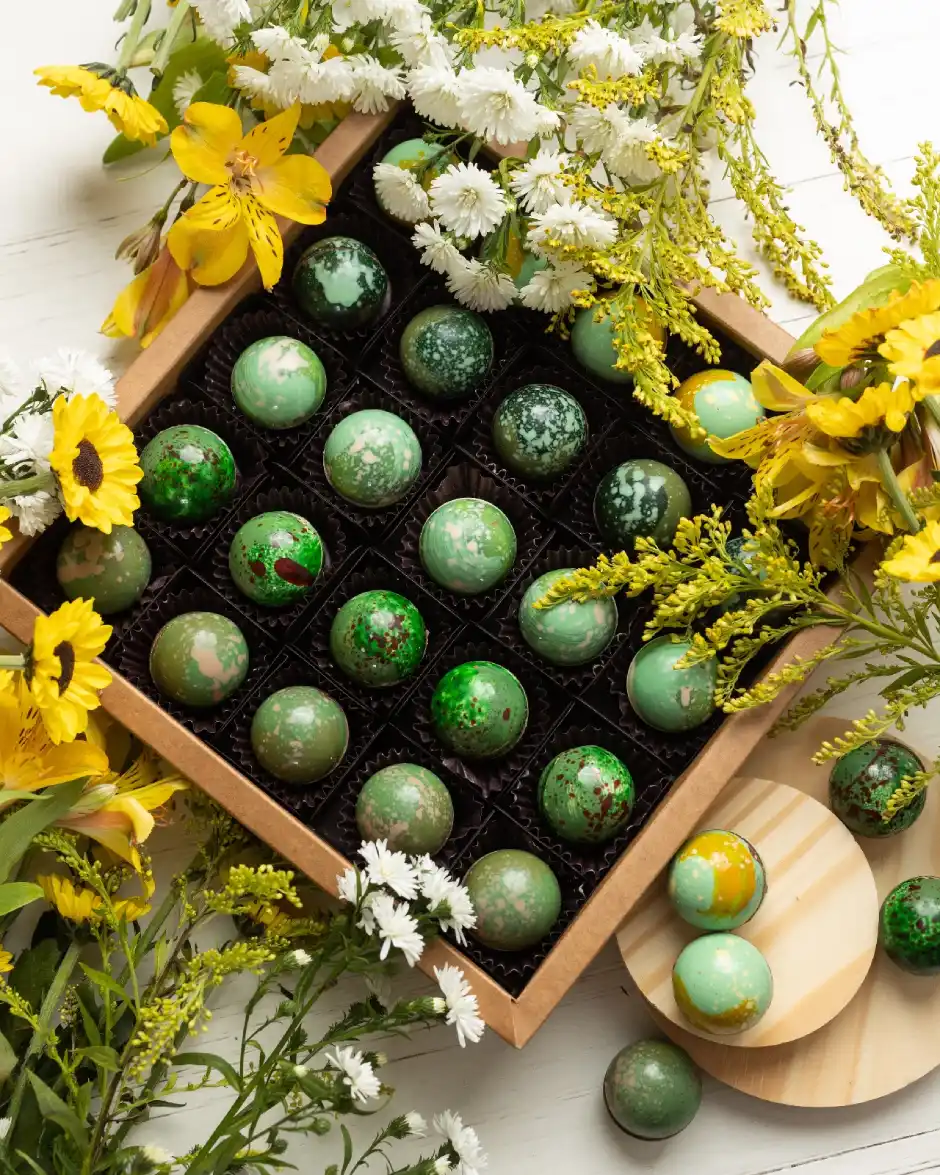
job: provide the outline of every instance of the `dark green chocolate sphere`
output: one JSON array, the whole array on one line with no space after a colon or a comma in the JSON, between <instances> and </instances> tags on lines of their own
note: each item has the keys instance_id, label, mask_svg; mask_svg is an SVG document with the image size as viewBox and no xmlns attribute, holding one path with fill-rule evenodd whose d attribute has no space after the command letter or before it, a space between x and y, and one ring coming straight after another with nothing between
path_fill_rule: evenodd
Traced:
<instances>
[{"instance_id":1,"label":"dark green chocolate sphere","mask_svg":"<svg viewBox=\"0 0 940 1175\"><path fill-rule=\"evenodd\" d=\"M610 643L617 631L619 617L616 603L610 598L578 602L571 600L540 609L534 606L557 581L574 573L574 567L545 572L529 586L520 603L518 617L520 632L527 645L543 660L562 666L579 666L595 660Z\"/></svg>"},{"instance_id":2,"label":"dark green chocolate sphere","mask_svg":"<svg viewBox=\"0 0 940 1175\"><path fill-rule=\"evenodd\" d=\"M365 409L353 413L339 421L328 436L324 447L323 462L325 475L332 488L345 499L361 507L379 510L393 504L405 496L420 475L422 466L422 453L419 440L408 423L397 415L380 409Z\"/></svg>"},{"instance_id":3,"label":"dark green chocolate sphere","mask_svg":"<svg viewBox=\"0 0 940 1175\"><path fill-rule=\"evenodd\" d=\"M450 836L454 821L454 807L449 791L437 775L423 767L412 763L401 763L388 766L376 772L366 781L357 799L356 818L359 834L367 841L385 839L390 849L418 855L426 854L433 855L440 851Z\"/></svg>"},{"instance_id":4,"label":"dark green chocolate sphere","mask_svg":"<svg viewBox=\"0 0 940 1175\"><path fill-rule=\"evenodd\" d=\"M374 252L361 242L349 237L335 236L318 240L302 254L293 273L293 290L299 306L313 321L335 330L348 330L367 325L384 313L390 303L391 291L388 275Z\"/></svg>"},{"instance_id":5,"label":"dark green chocolate sphere","mask_svg":"<svg viewBox=\"0 0 940 1175\"><path fill-rule=\"evenodd\" d=\"M251 420L263 428L277 430L295 427L309 419L321 406L327 390L327 376L321 360L313 350L299 340L286 336L274 336L258 340L243 351L234 365L231 378L231 389L236 405Z\"/></svg>"},{"instance_id":6,"label":"dark green chocolate sphere","mask_svg":"<svg viewBox=\"0 0 940 1175\"><path fill-rule=\"evenodd\" d=\"M506 397L499 406L493 419L492 433L495 449L508 469L525 480L548 481L567 471L582 452L587 442L589 430L587 419L578 399L562 389L549 384L537 383L523 386Z\"/></svg>"},{"instance_id":7,"label":"dark green chocolate sphere","mask_svg":"<svg viewBox=\"0 0 940 1175\"><path fill-rule=\"evenodd\" d=\"M243 524L233 537L229 552L229 568L231 577L237 588L251 600L266 607L279 607L295 603L309 593L316 580L324 563L324 548L318 532L306 519L292 512L277 510L260 514Z\"/></svg>"},{"instance_id":8,"label":"dark green chocolate sphere","mask_svg":"<svg viewBox=\"0 0 940 1175\"><path fill-rule=\"evenodd\" d=\"M114 525L109 535L79 523L70 530L59 551L56 566L56 576L64 595L70 600L80 598L93 600L96 612L108 616L130 607L137 602L149 583L152 569L151 555L146 543L136 530L128 526Z\"/></svg>"},{"instance_id":9,"label":"dark green chocolate sphere","mask_svg":"<svg viewBox=\"0 0 940 1175\"><path fill-rule=\"evenodd\" d=\"M537 796L540 813L553 832L562 839L576 844L601 844L615 836L629 821L635 798L635 791L630 771L618 757L601 747L586 745L569 749L558 754L545 766L538 783Z\"/></svg>"},{"instance_id":10,"label":"dark green chocolate sphere","mask_svg":"<svg viewBox=\"0 0 940 1175\"><path fill-rule=\"evenodd\" d=\"M243 634L235 623L223 615L211 612L195 611L175 616L160 629L151 648L149 666L152 679L162 694L185 706L196 708L207 708L217 705L233 694L243 683L249 669L249 650Z\"/></svg>"},{"instance_id":11,"label":"dark green chocolate sphere","mask_svg":"<svg viewBox=\"0 0 940 1175\"><path fill-rule=\"evenodd\" d=\"M676 668L676 664L692 647L687 641L673 642L669 636L660 636L643 645L635 655L628 669L626 687L630 704L640 720L657 730L673 733L691 730L708 720L715 708L714 696L717 677L717 663L715 658L688 667Z\"/></svg>"},{"instance_id":12,"label":"dark green chocolate sphere","mask_svg":"<svg viewBox=\"0 0 940 1175\"><path fill-rule=\"evenodd\" d=\"M477 918L477 924L470 933L485 946L497 951L520 951L534 946L549 933L557 920L561 909L561 893L557 879L549 866L533 854L522 850L502 849L487 854L473 864L464 878Z\"/></svg>"},{"instance_id":13,"label":"dark green chocolate sphere","mask_svg":"<svg viewBox=\"0 0 940 1175\"><path fill-rule=\"evenodd\" d=\"M232 500L236 486L236 467L234 457L227 443L215 433L199 425L181 424L163 430L147 444L139 458L144 475L137 488L143 507L161 521L191 524L206 521Z\"/></svg>"},{"instance_id":14,"label":"dark green chocolate sphere","mask_svg":"<svg viewBox=\"0 0 940 1175\"><path fill-rule=\"evenodd\" d=\"M342 707L329 695L314 687L294 686L279 690L265 699L254 714L250 735L253 750L261 766L281 781L297 785L313 783L327 776L342 759L348 747L349 733L346 717Z\"/></svg>"},{"instance_id":15,"label":"dark green chocolate sphere","mask_svg":"<svg viewBox=\"0 0 940 1175\"><path fill-rule=\"evenodd\" d=\"M486 661L469 661L454 667L438 681L431 700L431 715L434 731L444 745L459 756L467 758L494 758L507 754L522 739L528 720L528 703L524 689L514 674L501 665Z\"/></svg>"},{"instance_id":16,"label":"dark green chocolate sphere","mask_svg":"<svg viewBox=\"0 0 940 1175\"><path fill-rule=\"evenodd\" d=\"M698 1070L684 1050L669 1042L657 1040L642 1040L625 1047L612 1060L604 1078L603 1090L606 1107L615 1123L626 1132L641 1139L656 1140L669 1138L681 1132L692 1122L701 1104L702 1085Z\"/></svg>"},{"instance_id":17,"label":"dark green chocolate sphere","mask_svg":"<svg viewBox=\"0 0 940 1175\"><path fill-rule=\"evenodd\" d=\"M903 970L916 975L930 976L940 973L940 877L919 876L904 881L890 892L881 908L879 926L879 940L891 960Z\"/></svg>"},{"instance_id":18,"label":"dark green chocolate sphere","mask_svg":"<svg viewBox=\"0 0 940 1175\"><path fill-rule=\"evenodd\" d=\"M650 537L663 545L671 543L680 520L691 515L691 499L687 485L676 471L656 460L641 458L626 461L606 474L598 486L594 501L594 514L599 531L607 544L617 550L631 550L636 539L641 536Z\"/></svg>"},{"instance_id":19,"label":"dark green chocolate sphere","mask_svg":"<svg viewBox=\"0 0 940 1175\"><path fill-rule=\"evenodd\" d=\"M925 766L914 753L901 744L889 739L876 739L841 756L834 764L830 775L829 798L831 809L854 834L866 837L888 837L908 829L919 817L926 803L927 793L923 790L912 803L896 812L887 822L882 819L888 801L904 777L923 771Z\"/></svg>"},{"instance_id":20,"label":"dark green chocolate sphere","mask_svg":"<svg viewBox=\"0 0 940 1175\"><path fill-rule=\"evenodd\" d=\"M476 313L456 306L440 305L423 310L410 320L401 336L399 349L402 366L409 383L430 400L453 401L466 398L482 385L492 365L494 350L492 335L486 322Z\"/></svg>"},{"instance_id":21,"label":"dark green chocolate sphere","mask_svg":"<svg viewBox=\"0 0 940 1175\"><path fill-rule=\"evenodd\" d=\"M366 687L381 688L394 686L413 676L421 664L428 640L426 627L418 609L405 597L393 591L377 589L360 593L346 602L336 614L330 631L330 649L333 660L348 677Z\"/></svg>"}]
</instances>

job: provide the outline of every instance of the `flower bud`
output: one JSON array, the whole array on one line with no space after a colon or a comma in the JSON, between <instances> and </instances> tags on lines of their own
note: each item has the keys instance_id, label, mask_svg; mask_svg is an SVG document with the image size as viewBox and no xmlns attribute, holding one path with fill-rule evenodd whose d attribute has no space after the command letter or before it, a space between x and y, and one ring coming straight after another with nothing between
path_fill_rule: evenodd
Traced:
<instances>
[{"instance_id":1,"label":"flower bud","mask_svg":"<svg viewBox=\"0 0 940 1175\"><path fill-rule=\"evenodd\" d=\"M69 817L77 817L90 815L98 811L116 795L118 790L115 784L100 783L85 789L69 811Z\"/></svg>"},{"instance_id":2,"label":"flower bud","mask_svg":"<svg viewBox=\"0 0 940 1175\"><path fill-rule=\"evenodd\" d=\"M862 381L865 374L861 368L855 365L851 365L843 369L839 378L839 387L842 392L850 392L858 388Z\"/></svg>"},{"instance_id":3,"label":"flower bud","mask_svg":"<svg viewBox=\"0 0 940 1175\"><path fill-rule=\"evenodd\" d=\"M820 358L812 348L804 348L789 354L783 364L783 369L800 382L804 382L821 362Z\"/></svg>"},{"instance_id":4,"label":"flower bud","mask_svg":"<svg viewBox=\"0 0 940 1175\"><path fill-rule=\"evenodd\" d=\"M115 253L115 259L129 261L133 266L134 274L138 275L155 262L160 251L162 228L165 221L165 214L161 212L155 215L147 224L131 233L121 241Z\"/></svg>"}]
</instances>

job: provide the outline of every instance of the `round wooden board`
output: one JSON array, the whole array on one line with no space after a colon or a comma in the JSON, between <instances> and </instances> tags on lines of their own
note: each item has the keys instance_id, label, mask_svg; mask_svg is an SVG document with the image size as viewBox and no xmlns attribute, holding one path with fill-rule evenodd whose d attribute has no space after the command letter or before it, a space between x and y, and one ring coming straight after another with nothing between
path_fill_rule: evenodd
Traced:
<instances>
[{"instance_id":1,"label":"round wooden board","mask_svg":"<svg viewBox=\"0 0 940 1175\"><path fill-rule=\"evenodd\" d=\"M723 1047L734 1049L777 1046L814 1032L843 1010L867 976L876 949L878 902L872 871L852 835L827 807L792 787L764 779L735 780L700 827L733 829L753 844L761 855L768 881L767 894L755 917L735 932L761 950L773 973L774 993L768 1012L752 1029L721 1039ZM664 879L655 885L617 934L626 967L643 995L664 1017L691 1034L713 1041L714 1037L689 1025L675 1002L672 985L672 966L683 947L703 933L680 919L669 900Z\"/></svg>"},{"instance_id":2,"label":"round wooden board","mask_svg":"<svg viewBox=\"0 0 940 1175\"><path fill-rule=\"evenodd\" d=\"M738 1090L769 1101L801 1107L833 1107L865 1103L900 1090L940 1066L940 980L908 975L895 967L879 949L865 982L844 1010L820 1030L807 1037L775 1047L743 1050L696 1037L675 1025L651 1007L652 1014L668 1036L683 1047L706 1072ZM880 902L898 882L917 874L940 875L940 801L930 794L923 815L910 829L895 838L859 841L872 869ZM826 802L830 766L816 767L808 759L823 740L842 734L849 723L843 719L817 719L798 732L762 743L745 765L748 772L798 782L801 791Z\"/></svg>"}]
</instances>

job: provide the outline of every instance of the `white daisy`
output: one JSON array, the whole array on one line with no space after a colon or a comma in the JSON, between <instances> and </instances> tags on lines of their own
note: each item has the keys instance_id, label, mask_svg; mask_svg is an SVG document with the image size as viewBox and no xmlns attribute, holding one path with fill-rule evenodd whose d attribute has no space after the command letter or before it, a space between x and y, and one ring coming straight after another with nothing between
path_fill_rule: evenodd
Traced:
<instances>
[{"instance_id":1,"label":"white daisy","mask_svg":"<svg viewBox=\"0 0 940 1175\"><path fill-rule=\"evenodd\" d=\"M600 248L611 245L616 239L618 232L616 219L603 212L598 211L579 201L573 201L566 204L555 204L543 213L533 215L528 232L528 242L531 249L544 255L544 247L556 248L565 245Z\"/></svg>"},{"instance_id":2,"label":"white daisy","mask_svg":"<svg viewBox=\"0 0 940 1175\"><path fill-rule=\"evenodd\" d=\"M462 125L480 138L504 144L526 141L537 132L539 105L535 98L509 69L480 66L461 72L460 77L460 114Z\"/></svg>"},{"instance_id":3,"label":"white daisy","mask_svg":"<svg viewBox=\"0 0 940 1175\"><path fill-rule=\"evenodd\" d=\"M389 42L400 54L408 67L435 66L446 68L450 66L450 50L448 41L434 30L430 15L423 9L417 23L403 23L397 25L389 31Z\"/></svg>"},{"instance_id":4,"label":"white daisy","mask_svg":"<svg viewBox=\"0 0 940 1175\"><path fill-rule=\"evenodd\" d=\"M285 969L298 969L308 965L312 960L310 955L304 949L297 948L288 952L284 957L282 962Z\"/></svg>"},{"instance_id":5,"label":"white daisy","mask_svg":"<svg viewBox=\"0 0 940 1175\"><path fill-rule=\"evenodd\" d=\"M459 968L447 964L441 968L434 968L434 972L447 1005L446 1023L455 1026L460 1047L465 1047L467 1040L476 1043L481 1039L485 1029L485 1024L478 1014L478 1002L463 973Z\"/></svg>"},{"instance_id":6,"label":"white daisy","mask_svg":"<svg viewBox=\"0 0 940 1175\"><path fill-rule=\"evenodd\" d=\"M174 83L172 91L172 97L174 105L180 118L184 116L185 112L193 100L196 94L204 84L204 80L198 70L190 70L181 74Z\"/></svg>"},{"instance_id":7,"label":"white daisy","mask_svg":"<svg viewBox=\"0 0 940 1175\"><path fill-rule=\"evenodd\" d=\"M325 102L347 101L353 97L358 84L349 58L341 57L334 57L326 60L321 60L306 68L300 92L300 100L306 104L315 105Z\"/></svg>"},{"instance_id":8,"label":"white daisy","mask_svg":"<svg viewBox=\"0 0 940 1175\"><path fill-rule=\"evenodd\" d=\"M141 1158L143 1158L154 1164L161 1165L169 1164L175 1161L174 1156L169 1152L160 1146L153 1144L149 1144L141 1147L139 1153Z\"/></svg>"},{"instance_id":9,"label":"white daisy","mask_svg":"<svg viewBox=\"0 0 940 1175\"><path fill-rule=\"evenodd\" d=\"M433 1169L434 1175L448 1175L454 1169L449 1159L445 1156L440 1156L434 1160Z\"/></svg>"},{"instance_id":10,"label":"white daisy","mask_svg":"<svg viewBox=\"0 0 940 1175\"><path fill-rule=\"evenodd\" d=\"M594 154L608 147L615 141L617 134L617 122L620 112L616 105L611 104L601 109L583 103L575 106L568 120L568 125L587 154Z\"/></svg>"},{"instance_id":11,"label":"white daisy","mask_svg":"<svg viewBox=\"0 0 940 1175\"><path fill-rule=\"evenodd\" d=\"M8 433L0 435L0 456L11 465L27 462L33 463L40 470L49 470L49 456L54 445L54 430L51 412L26 412L17 416Z\"/></svg>"},{"instance_id":12,"label":"white daisy","mask_svg":"<svg viewBox=\"0 0 940 1175\"><path fill-rule=\"evenodd\" d=\"M461 237L475 238L492 231L502 220L507 208L505 195L489 174L474 163L459 163L450 167L433 181L430 188L432 212L445 226Z\"/></svg>"},{"instance_id":13,"label":"white daisy","mask_svg":"<svg viewBox=\"0 0 940 1175\"><path fill-rule=\"evenodd\" d=\"M302 1064L298 1064L290 1067L290 1071L293 1077L299 1080L306 1076L308 1073L308 1067Z\"/></svg>"},{"instance_id":14,"label":"white daisy","mask_svg":"<svg viewBox=\"0 0 940 1175\"><path fill-rule=\"evenodd\" d=\"M643 67L643 56L638 47L611 29L604 28L594 20L589 20L579 29L567 51L570 59L582 70L594 65L600 80L638 74Z\"/></svg>"},{"instance_id":15,"label":"white daisy","mask_svg":"<svg viewBox=\"0 0 940 1175\"><path fill-rule=\"evenodd\" d=\"M231 45L236 27L243 22L251 19L252 13L247 0L193 0L192 7L197 11L205 31L209 38L223 45Z\"/></svg>"},{"instance_id":16,"label":"white daisy","mask_svg":"<svg viewBox=\"0 0 940 1175\"><path fill-rule=\"evenodd\" d=\"M411 900L417 896L417 878L412 867L404 853L388 850L386 839L381 839L374 842L363 842L357 854L366 862L365 874L373 886L387 887L400 897Z\"/></svg>"},{"instance_id":17,"label":"white daisy","mask_svg":"<svg viewBox=\"0 0 940 1175\"><path fill-rule=\"evenodd\" d=\"M411 169L394 164L380 162L375 165L373 172L376 195L383 209L396 218L411 225L429 216L430 206L428 195Z\"/></svg>"},{"instance_id":18,"label":"white daisy","mask_svg":"<svg viewBox=\"0 0 940 1175\"><path fill-rule=\"evenodd\" d=\"M343 1073L343 1084L347 1085L354 1101L364 1102L379 1096L381 1089L381 1083L375 1074L372 1066L359 1051L349 1046L336 1046L324 1054L327 1064Z\"/></svg>"},{"instance_id":19,"label":"white daisy","mask_svg":"<svg viewBox=\"0 0 940 1175\"><path fill-rule=\"evenodd\" d=\"M446 870L438 868L432 864L432 869L419 873L419 882L422 896L427 901L430 911L444 930L451 930L462 945L466 942L464 931L472 928L476 925L477 919L469 893L466 888L454 880ZM513 283L513 293L517 292Z\"/></svg>"},{"instance_id":20,"label":"white daisy","mask_svg":"<svg viewBox=\"0 0 940 1175\"><path fill-rule=\"evenodd\" d=\"M553 136L560 130L563 121L561 113L540 104L537 108L535 134L540 137L545 138Z\"/></svg>"},{"instance_id":21,"label":"white daisy","mask_svg":"<svg viewBox=\"0 0 940 1175\"><path fill-rule=\"evenodd\" d=\"M37 491L30 494L16 496L4 499L4 503L10 510L13 517L17 520L20 532L28 537L40 533L56 519L63 510L59 499L46 491Z\"/></svg>"},{"instance_id":22,"label":"white daisy","mask_svg":"<svg viewBox=\"0 0 940 1175\"><path fill-rule=\"evenodd\" d=\"M357 91L353 101L354 110L362 113L373 114L385 112L389 107L389 100L401 100L406 94L403 73L399 67L390 68L383 66L378 59L364 52L351 58L353 80Z\"/></svg>"},{"instance_id":23,"label":"white daisy","mask_svg":"<svg viewBox=\"0 0 940 1175\"><path fill-rule=\"evenodd\" d=\"M367 24L383 18L385 10L384 0L333 0L331 7L334 28L339 31L343 31L355 24Z\"/></svg>"},{"instance_id":24,"label":"white daisy","mask_svg":"<svg viewBox=\"0 0 940 1175\"><path fill-rule=\"evenodd\" d=\"M4 408L8 400L14 401L10 411L24 400L27 390L24 375L19 367L8 353L0 351L0 398L4 403ZM4 417L9 413L3 412Z\"/></svg>"},{"instance_id":25,"label":"white daisy","mask_svg":"<svg viewBox=\"0 0 940 1175\"><path fill-rule=\"evenodd\" d=\"M510 186L528 212L543 212L552 204L566 201L571 193L563 181L563 172L570 162L570 155L542 145L535 157L513 173Z\"/></svg>"},{"instance_id":26,"label":"white daisy","mask_svg":"<svg viewBox=\"0 0 940 1175\"><path fill-rule=\"evenodd\" d=\"M421 262L437 273L446 275L456 266L460 265L463 259L459 251L450 239L442 233L439 221L419 223L412 237L412 242L421 252Z\"/></svg>"},{"instance_id":27,"label":"white daisy","mask_svg":"<svg viewBox=\"0 0 940 1175\"><path fill-rule=\"evenodd\" d=\"M404 1120L409 1136L419 1138L424 1138L427 1134L427 1122L419 1113L412 1111L404 1114Z\"/></svg>"},{"instance_id":28,"label":"white daisy","mask_svg":"<svg viewBox=\"0 0 940 1175\"><path fill-rule=\"evenodd\" d=\"M401 950L409 966L416 964L424 950L424 942L419 932L417 923L410 913L406 904L398 904L388 893L378 892L371 899L371 912L383 943L379 958L385 960L391 947Z\"/></svg>"},{"instance_id":29,"label":"white daisy","mask_svg":"<svg viewBox=\"0 0 940 1175\"><path fill-rule=\"evenodd\" d=\"M69 392L84 395L96 394L110 406L114 406L116 401L114 376L107 368L86 351L60 347L54 354L39 361L36 368L38 379L43 382L50 393Z\"/></svg>"},{"instance_id":30,"label":"white daisy","mask_svg":"<svg viewBox=\"0 0 940 1175\"><path fill-rule=\"evenodd\" d=\"M621 178L633 183L648 183L660 176L660 169L657 163L649 157L646 147L657 139L657 129L648 118L631 118L623 112L619 112L616 120L617 136L602 152L602 159L609 169Z\"/></svg>"},{"instance_id":31,"label":"white daisy","mask_svg":"<svg viewBox=\"0 0 940 1175\"><path fill-rule=\"evenodd\" d=\"M513 301L517 291L513 279L488 264L473 258L464 259L449 272L446 279L447 288L460 303L476 311L490 312L507 308Z\"/></svg>"},{"instance_id":32,"label":"white daisy","mask_svg":"<svg viewBox=\"0 0 940 1175\"><path fill-rule=\"evenodd\" d=\"M431 61L422 63L410 71L407 81L408 89L415 111L422 117L445 127L456 127L460 119L460 79L449 63Z\"/></svg>"},{"instance_id":33,"label":"white daisy","mask_svg":"<svg viewBox=\"0 0 940 1175\"><path fill-rule=\"evenodd\" d=\"M274 25L252 31L251 39L256 49L272 60L279 59L290 53L292 46L306 48L305 43L293 37L286 29L281 26Z\"/></svg>"},{"instance_id":34,"label":"white daisy","mask_svg":"<svg viewBox=\"0 0 940 1175\"><path fill-rule=\"evenodd\" d=\"M232 68L232 81L234 88L245 94L250 98L282 105L281 95L275 84L276 79L269 74L250 66L237 65Z\"/></svg>"},{"instance_id":35,"label":"white daisy","mask_svg":"<svg viewBox=\"0 0 940 1175\"><path fill-rule=\"evenodd\" d=\"M594 279L590 273L573 262L561 261L536 273L520 292L520 300L527 308L554 314L571 306L573 290L592 289Z\"/></svg>"},{"instance_id":36,"label":"white daisy","mask_svg":"<svg viewBox=\"0 0 940 1175\"><path fill-rule=\"evenodd\" d=\"M646 44L644 51L646 58L656 64L669 64L680 65L700 58L704 40L692 31L677 33L668 30L664 35L654 35Z\"/></svg>"},{"instance_id":37,"label":"white daisy","mask_svg":"<svg viewBox=\"0 0 940 1175\"><path fill-rule=\"evenodd\" d=\"M481 1147L476 1133L472 1128L464 1126L460 1116L449 1111L445 1111L434 1118L434 1129L445 1136L459 1160L459 1175L476 1175L479 1170L487 1166L487 1158Z\"/></svg>"},{"instance_id":38,"label":"white daisy","mask_svg":"<svg viewBox=\"0 0 940 1175\"><path fill-rule=\"evenodd\" d=\"M357 904L362 892L366 887L361 881L359 872L354 868L347 868L343 874L337 876L337 891L339 899L353 905Z\"/></svg>"}]
</instances>

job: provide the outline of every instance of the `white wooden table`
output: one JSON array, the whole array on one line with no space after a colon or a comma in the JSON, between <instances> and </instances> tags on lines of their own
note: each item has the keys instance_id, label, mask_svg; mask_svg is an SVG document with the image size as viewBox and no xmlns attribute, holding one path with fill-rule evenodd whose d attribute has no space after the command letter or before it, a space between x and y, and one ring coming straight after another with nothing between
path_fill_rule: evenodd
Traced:
<instances>
[{"instance_id":1,"label":"white wooden table","mask_svg":"<svg viewBox=\"0 0 940 1175\"><path fill-rule=\"evenodd\" d=\"M667 1144L644 1144L623 1136L609 1123L599 1093L604 1070L614 1051L653 1028L636 997L625 993L626 973L609 945L524 1052L515 1052L490 1033L481 1045L460 1052L449 1030L436 1030L407 1043L389 1042L396 1109L432 1113L449 1106L462 1112L483 1138L494 1175L541 1175L545 1172L609 1175L626 1170L682 1172L686 1175L764 1175L783 1171L805 1175L895 1175L940 1170L940 1073L883 1102L847 1111L800 1111L764 1104L707 1081L704 1108L691 1129ZM103 115L90 115L34 86L34 66L111 59L115 28L109 19L114 0L46 0L41 4L6 1L0 47L0 88L5 118L0 186L0 344L24 363L64 344L93 350L120 372L133 356L133 346L115 346L96 332L129 271L110 257L121 237L144 222L166 194L169 174L137 159L123 169L119 183L97 163L112 134ZM906 194L916 143L940 131L936 100L940 37L940 9L926 0L854 0L833 16L839 45L851 52L843 61L844 84L865 148ZM767 36L750 93L758 108L760 139L778 176L792 186L791 211L826 248L840 298L881 261L882 233L846 195L823 146L813 135L811 117L790 62ZM148 1124L141 1137L180 1152L205 1136L209 1100L217 1094L203 1094L203 1103ZM338 1157L336 1140L312 1140L292 1148L291 1156L304 1174L318 1172ZM715 215L752 256L746 225L720 179L715 184ZM224 1048L240 1014L239 994L230 988L205 1043ZM796 332L813 316L765 280L774 318ZM911 726L925 740L940 714L940 707ZM862 694L836 711L846 715L868 708ZM159 854L163 871L177 859L168 847ZM337 1005L353 995L343 990L333 996Z\"/></svg>"}]
</instances>

